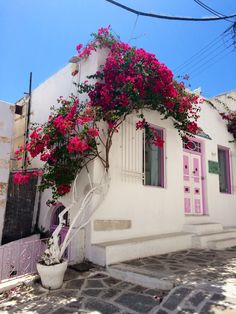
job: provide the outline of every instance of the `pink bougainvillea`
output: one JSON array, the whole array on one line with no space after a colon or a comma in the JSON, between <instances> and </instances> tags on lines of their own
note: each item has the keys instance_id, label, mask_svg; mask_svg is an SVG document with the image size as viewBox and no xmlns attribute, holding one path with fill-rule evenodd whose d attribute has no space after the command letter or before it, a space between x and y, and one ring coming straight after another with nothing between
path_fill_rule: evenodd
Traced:
<instances>
[{"instance_id":1,"label":"pink bougainvillea","mask_svg":"<svg viewBox=\"0 0 236 314\"><path fill-rule=\"evenodd\" d=\"M136 48L120 41L112 34L110 27L100 28L97 33L93 33L93 39L85 47L81 44L76 46L77 56L73 57L73 62L83 60L99 49L106 48L107 56L102 67L95 73L88 76L85 81L77 85L78 89L78 95L65 100L61 95L58 100L59 108L53 110L46 123L33 129L28 142L16 152L18 158L28 155L31 159L37 157L44 162L42 178L40 186L41 189L51 188L55 199L69 192L73 181L77 173L91 161L95 158L99 158L108 172L109 166L109 153L112 143L113 135L119 131L119 127L129 114L136 113L137 117L136 130L145 130L146 140L157 146L162 147L164 142L157 132L148 122L145 118L145 110L152 110L157 112L165 119L172 117L174 126L182 137L191 134L195 134L198 130L197 122L199 110L199 98L194 94L187 92L183 84L174 80L172 71L157 59L155 55L148 52L141 48ZM14 178L14 183L25 183L29 177L25 172L17 172ZM79 94L87 94L86 101L79 101ZM32 160L27 160L26 166L30 164ZM36 171L33 175L40 175Z\"/></svg>"},{"instance_id":2,"label":"pink bougainvillea","mask_svg":"<svg viewBox=\"0 0 236 314\"><path fill-rule=\"evenodd\" d=\"M24 171L17 171L14 176L14 179L13 180L15 184L23 184L28 182L30 178L30 174Z\"/></svg>"},{"instance_id":3,"label":"pink bougainvillea","mask_svg":"<svg viewBox=\"0 0 236 314\"><path fill-rule=\"evenodd\" d=\"M78 136L76 136L71 139L70 139L67 147L69 152L71 153L76 152L82 152L86 150L90 149L90 147L85 140L81 140Z\"/></svg>"}]
</instances>

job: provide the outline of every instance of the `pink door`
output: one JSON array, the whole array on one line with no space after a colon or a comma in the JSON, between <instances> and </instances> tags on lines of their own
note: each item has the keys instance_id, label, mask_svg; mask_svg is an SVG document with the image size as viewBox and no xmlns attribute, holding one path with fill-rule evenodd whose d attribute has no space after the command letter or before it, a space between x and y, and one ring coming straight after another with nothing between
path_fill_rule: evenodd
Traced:
<instances>
[{"instance_id":1,"label":"pink door","mask_svg":"<svg viewBox=\"0 0 236 314\"><path fill-rule=\"evenodd\" d=\"M194 145L194 150L189 147L184 147L183 160L183 168L184 190L184 208L185 214L199 215L203 215L203 192L202 177L203 179L202 172L202 166L201 164L202 160L200 152L196 150ZM200 143L197 144L200 150Z\"/></svg>"}]
</instances>

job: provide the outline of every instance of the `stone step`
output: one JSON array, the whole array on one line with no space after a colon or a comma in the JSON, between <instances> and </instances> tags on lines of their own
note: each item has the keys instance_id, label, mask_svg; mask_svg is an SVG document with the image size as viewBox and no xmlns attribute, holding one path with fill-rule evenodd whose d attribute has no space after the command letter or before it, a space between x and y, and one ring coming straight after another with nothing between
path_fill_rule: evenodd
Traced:
<instances>
[{"instance_id":1,"label":"stone step","mask_svg":"<svg viewBox=\"0 0 236 314\"><path fill-rule=\"evenodd\" d=\"M175 233L172 233L142 237L101 243L96 244L92 245L91 250L91 261L99 265L103 266L118 263L124 261L155 255L157 255L188 249L192 247L192 234L184 232L179 232Z\"/></svg>"},{"instance_id":2,"label":"stone step","mask_svg":"<svg viewBox=\"0 0 236 314\"><path fill-rule=\"evenodd\" d=\"M187 232L191 232L197 234L205 234L211 232L219 232L223 231L223 228L221 224L219 223L202 223L200 224L188 224L184 225L183 230L183 231Z\"/></svg>"},{"instance_id":3,"label":"stone step","mask_svg":"<svg viewBox=\"0 0 236 314\"><path fill-rule=\"evenodd\" d=\"M193 248L208 248L208 242L222 240L232 238L236 238L236 231L223 231L221 232L214 232L198 235L194 235L192 238L193 243L192 241Z\"/></svg>"},{"instance_id":4,"label":"stone step","mask_svg":"<svg viewBox=\"0 0 236 314\"><path fill-rule=\"evenodd\" d=\"M216 240L210 241L207 243L208 248L213 249L219 250L231 247L236 246L236 237L234 238L228 238L220 240Z\"/></svg>"},{"instance_id":5,"label":"stone step","mask_svg":"<svg viewBox=\"0 0 236 314\"><path fill-rule=\"evenodd\" d=\"M174 285L174 281L169 279L164 279L162 278L169 275L169 274L162 270L158 272L159 271L139 269L137 267L123 264L116 264L114 265L108 266L107 269L108 273L113 277L117 279L122 280L146 287L152 289L157 289L168 290L172 289Z\"/></svg>"}]
</instances>

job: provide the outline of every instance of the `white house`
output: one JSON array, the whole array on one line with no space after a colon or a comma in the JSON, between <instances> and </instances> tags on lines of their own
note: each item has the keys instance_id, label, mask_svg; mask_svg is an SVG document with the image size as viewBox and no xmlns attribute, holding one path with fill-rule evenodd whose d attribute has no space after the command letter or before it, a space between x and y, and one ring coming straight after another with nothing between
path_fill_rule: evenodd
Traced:
<instances>
[{"instance_id":1,"label":"white house","mask_svg":"<svg viewBox=\"0 0 236 314\"><path fill-rule=\"evenodd\" d=\"M236 200L236 147L232 136L228 131L225 123L217 111L207 102L202 102L199 123L203 133L184 143L170 120L162 120L159 113L150 111L145 114L147 121L157 128L164 141L164 148L155 148L145 147L142 131L135 131L136 116L130 116L113 139L113 144L110 157L110 184L107 194L94 213L90 222L75 238L70 248L70 253L74 262L84 257L100 265L110 264L125 260L195 247L202 248L220 248L236 245ZM51 105L56 103L56 99L60 96L68 97L71 92L77 93L72 80L83 82L87 75L95 73L98 68L104 61L104 53L94 53L86 60L76 65L80 73L72 78L70 65L66 66L35 89L32 94L31 122L44 122L47 118ZM45 205L49 195L47 191L42 194L39 221L39 225L49 228L55 213ZM215 97L211 101L217 105L217 99L223 99L232 109L236 109L236 92ZM81 199L88 189L88 179L85 172L80 174L78 189ZM102 174L99 164L96 160L90 167L91 175L93 182L98 182ZM69 203L70 195L60 200L65 206ZM71 220L76 213L77 206L71 212ZM40 163L36 162L33 166L40 167ZM232 95L230 99L226 97Z\"/></svg>"},{"instance_id":2,"label":"white house","mask_svg":"<svg viewBox=\"0 0 236 314\"><path fill-rule=\"evenodd\" d=\"M13 123L15 108L16 107L12 104L4 101L0 101L0 159L0 242L2 237L5 209L6 209L7 193L9 175L11 147L13 128Z\"/></svg>"}]
</instances>

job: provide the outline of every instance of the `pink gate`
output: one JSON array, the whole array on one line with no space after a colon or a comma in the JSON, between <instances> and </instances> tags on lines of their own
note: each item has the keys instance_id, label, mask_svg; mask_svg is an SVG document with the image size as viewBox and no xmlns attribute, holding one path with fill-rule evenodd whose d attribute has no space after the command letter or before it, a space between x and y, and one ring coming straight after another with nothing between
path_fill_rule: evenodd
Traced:
<instances>
[{"instance_id":1,"label":"pink gate","mask_svg":"<svg viewBox=\"0 0 236 314\"><path fill-rule=\"evenodd\" d=\"M33 239L35 240L18 241L7 244L0 247L0 281L8 280L13 278L22 276L27 274L31 274L36 272L36 263L40 260L41 256L44 251L46 247L46 243L47 239Z\"/></svg>"}]
</instances>

